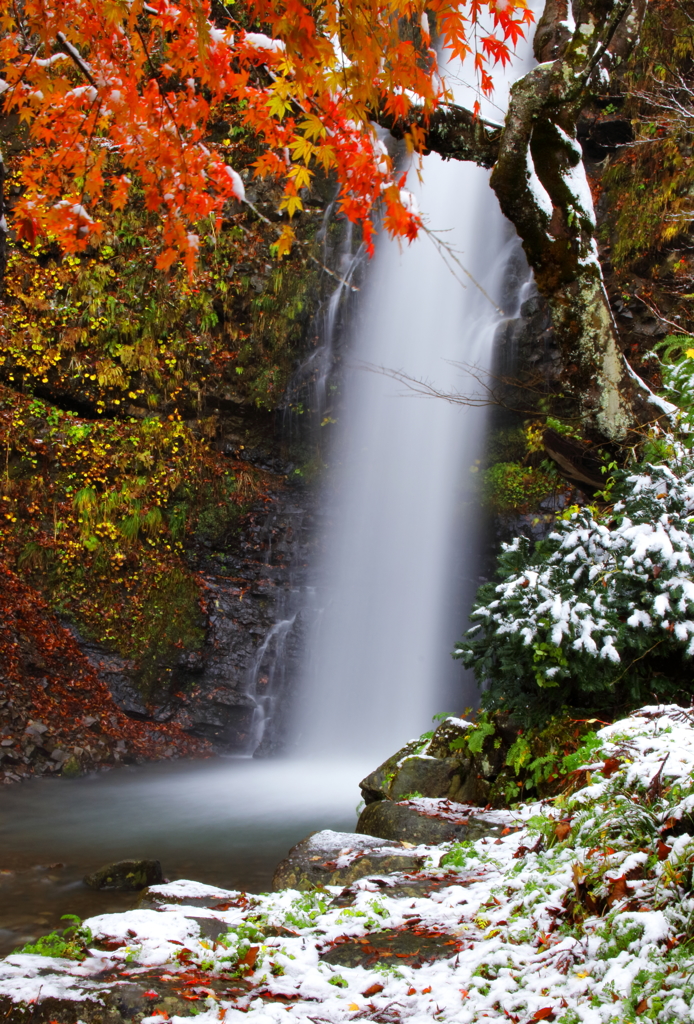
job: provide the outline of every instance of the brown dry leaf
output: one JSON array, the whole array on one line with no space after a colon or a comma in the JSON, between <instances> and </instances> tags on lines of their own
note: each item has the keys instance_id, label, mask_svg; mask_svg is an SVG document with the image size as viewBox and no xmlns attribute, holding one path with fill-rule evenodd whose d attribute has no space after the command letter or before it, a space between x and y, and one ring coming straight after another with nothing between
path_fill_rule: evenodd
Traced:
<instances>
[{"instance_id":1,"label":"brown dry leaf","mask_svg":"<svg viewBox=\"0 0 694 1024\"><path fill-rule=\"evenodd\" d=\"M555 835L560 842L564 841L571 832L571 825L569 820L560 820L555 827Z\"/></svg>"},{"instance_id":2,"label":"brown dry leaf","mask_svg":"<svg viewBox=\"0 0 694 1024\"><path fill-rule=\"evenodd\" d=\"M608 906L611 906L618 901L628 897L629 895L629 891L627 886L626 877L623 875L613 881L610 887L610 893L608 899Z\"/></svg>"},{"instance_id":3,"label":"brown dry leaf","mask_svg":"<svg viewBox=\"0 0 694 1024\"><path fill-rule=\"evenodd\" d=\"M375 983L368 987L362 994L365 997L370 997L379 993L384 990L384 985L379 983Z\"/></svg>"}]
</instances>

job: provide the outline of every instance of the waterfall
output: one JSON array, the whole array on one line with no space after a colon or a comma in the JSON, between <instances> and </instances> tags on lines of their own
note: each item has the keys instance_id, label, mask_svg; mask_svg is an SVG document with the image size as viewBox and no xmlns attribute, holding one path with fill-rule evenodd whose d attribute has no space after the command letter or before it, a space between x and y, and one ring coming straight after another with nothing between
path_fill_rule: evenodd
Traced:
<instances>
[{"instance_id":1,"label":"waterfall","mask_svg":"<svg viewBox=\"0 0 694 1024\"><path fill-rule=\"evenodd\" d=\"M326 499L328 520L316 590L317 607L305 657L303 694L298 707L296 729L302 749L319 752L387 754L427 727L434 712L459 712L476 702L476 690L448 653L461 633L478 583L480 513L465 511L484 436L486 409L461 406L414 394L390 375L373 371L380 367L433 383L443 392L481 392L475 377L490 370L494 334L502 319L505 267L519 245L489 186L489 172L468 163L445 162L433 153L424 159L423 183L412 188L427 225L444 243L444 251L425 233L411 245L381 237L353 324ZM508 83L501 81L494 100L503 103ZM514 61L511 82L520 71Z\"/></svg>"}]
</instances>

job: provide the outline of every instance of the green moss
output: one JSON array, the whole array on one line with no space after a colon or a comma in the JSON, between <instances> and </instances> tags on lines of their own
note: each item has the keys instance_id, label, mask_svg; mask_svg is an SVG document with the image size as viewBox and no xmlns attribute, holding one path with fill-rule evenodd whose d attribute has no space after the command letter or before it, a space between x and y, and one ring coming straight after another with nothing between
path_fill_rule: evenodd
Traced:
<instances>
[{"instance_id":1,"label":"green moss","mask_svg":"<svg viewBox=\"0 0 694 1024\"><path fill-rule=\"evenodd\" d=\"M524 512L536 506L538 502L554 490L556 480L543 470L524 466L517 462L501 462L493 465L483 473L483 499L496 513Z\"/></svg>"}]
</instances>

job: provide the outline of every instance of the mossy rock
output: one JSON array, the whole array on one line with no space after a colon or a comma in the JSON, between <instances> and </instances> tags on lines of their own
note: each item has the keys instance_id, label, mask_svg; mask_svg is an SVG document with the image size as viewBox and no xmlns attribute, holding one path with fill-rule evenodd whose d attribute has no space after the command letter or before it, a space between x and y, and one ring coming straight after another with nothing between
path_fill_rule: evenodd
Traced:
<instances>
[{"instance_id":1,"label":"mossy rock","mask_svg":"<svg viewBox=\"0 0 694 1024\"><path fill-rule=\"evenodd\" d=\"M409 742L384 762L360 782L360 786L363 798L367 804L371 802L388 798L390 787L400 765L406 758L419 753L426 747L426 742L420 739Z\"/></svg>"},{"instance_id":2,"label":"mossy rock","mask_svg":"<svg viewBox=\"0 0 694 1024\"><path fill-rule=\"evenodd\" d=\"M461 779L467 776L468 769L466 763L455 757L439 758L421 755L415 755L404 760L397 770L388 790L387 797L395 801L407 799L412 793L422 797L437 798L448 797L452 789L459 790Z\"/></svg>"},{"instance_id":3,"label":"mossy rock","mask_svg":"<svg viewBox=\"0 0 694 1024\"><path fill-rule=\"evenodd\" d=\"M458 718L450 717L442 721L435 731L426 748L426 754L438 758L449 758L453 752L451 748L452 743L463 738L473 724Z\"/></svg>"},{"instance_id":4,"label":"mossy rock","mask_svg":"<svg viewBox=\"0 0 694 1024\"><path fill-rule=\"evenodd\" d=\"M124 860L106 865L84 878L85 884L94 889L101 890L139 891L149 886L161 884L163 880L161 865L158 860Z\"/></svg>"},{"instance_id":5,"label":"mossy rock","mask_svg":"<svg viewBox=\"0 0 694 1024\"><path fill-rule=\"evenodd\" d=\"M374 875L419 871L423 865L423 858L406 849L397 841L383 842L363 834L345 833L323 830L307 837L291 849L286 859L278 865L273 878L273 890L288 888L309 891L321 886L347 886L358 879Z\"/></svg>"}]
</instances>

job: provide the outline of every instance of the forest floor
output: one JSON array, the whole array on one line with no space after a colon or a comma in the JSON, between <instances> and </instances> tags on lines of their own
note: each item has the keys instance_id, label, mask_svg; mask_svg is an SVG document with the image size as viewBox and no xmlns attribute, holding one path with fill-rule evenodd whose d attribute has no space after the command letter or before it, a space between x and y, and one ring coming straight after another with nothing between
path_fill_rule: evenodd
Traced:
<instances>
[{"instance_id":1,"label":"forest floor","mask_svg":"<svg viewBox=\"0 0 694 1024\"><path fill-rule=\"evenodd\" d=\"M516 1024L546 1020L566 1024L615 1024L639 1020L678 1021L691 1018L694 1007L694 896L691 889L694 860L694 716L678 706L653 706L602 729L587 762L572 773L573 793L502 812L507 822L501 836L412 850L426 859L420 872L365 877L348 886L250 896L184 880L147 889L139 909L92 918L67 935L51 937L0 962L0 1017L34 1024L138 1021L154 1024L198 1017L199 1022L373 1021L382 1024L403 1020L472 1022L503 1017ZM345 854L345 863L358 856L359 836L345 835Z\"/></svg>"}]
</instances>

